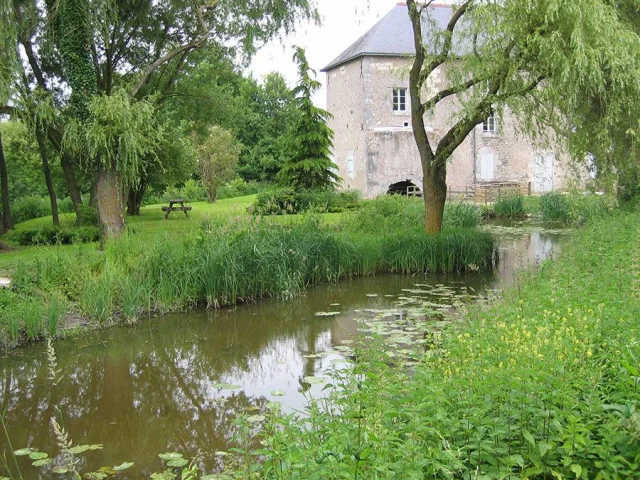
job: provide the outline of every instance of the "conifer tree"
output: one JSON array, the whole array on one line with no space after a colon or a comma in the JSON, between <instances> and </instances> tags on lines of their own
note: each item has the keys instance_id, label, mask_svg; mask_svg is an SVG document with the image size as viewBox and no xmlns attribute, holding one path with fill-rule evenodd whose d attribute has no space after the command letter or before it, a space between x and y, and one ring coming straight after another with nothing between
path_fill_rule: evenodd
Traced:
<instances>
[{"instance_id":1,"label":"conifer tree","mask_svg":"<svg viewBox=\"0 0 640 480\"><path fill-rule=\"evenodd\" d=\"M341 180L337 173L337 167L330 157L334 133L327 125L327 119L331 116L328 112L315 106L312 101L312 94L320 87L320 83L310 75L315 75L315 71L309 66L304 49L297 47L293 58L298 63L300 80L293 92L296 97L295 101L300 115L292 127L288 137L290 156L279 173L278 180L283 186L291 186L297 189L332 189Z\"/></svg>"}]
</instances>

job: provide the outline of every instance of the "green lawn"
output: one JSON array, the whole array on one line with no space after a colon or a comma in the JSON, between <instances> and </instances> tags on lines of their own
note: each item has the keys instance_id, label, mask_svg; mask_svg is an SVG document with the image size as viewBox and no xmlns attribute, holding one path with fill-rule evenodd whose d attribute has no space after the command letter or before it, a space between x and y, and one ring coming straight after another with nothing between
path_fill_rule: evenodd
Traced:
<instances>
[{"instance_id":1,"label":"green lawn","mask_svg":"<svg viewBox=\"0 0 640 480\"><path fill-rule=\"evenodd\" d=\"M250 217L246 210L255 201L255 195L219 200L215 203L197 202L191 204L193 208L188 218L181 212L172 212L167 220L163 219L165 214L161 209L162 204L143 207L140 215L126 218L127 227L137 234L150 240L159 235L181 235L199 229L203 220L212 220L216 222L221 222ZM0 240L12 246L14 250L6 252L0 252L0 275L7 274L13 270L22 262L39 258L43 258L61 250L78 249L89 251L97 250L98 244L22 247L13 244L3 236ZM51 215L26 221L16 225L16 230L22 230L35 228L51 225L52 220ZM268 217L270 222L285 223L297 221L301 217L296 215ZM343 214L322 214L322 221L329 224L336 224ZM75 214L60 214L61 225L71 226L75 220Z\"/></svg>"}]
</instances>

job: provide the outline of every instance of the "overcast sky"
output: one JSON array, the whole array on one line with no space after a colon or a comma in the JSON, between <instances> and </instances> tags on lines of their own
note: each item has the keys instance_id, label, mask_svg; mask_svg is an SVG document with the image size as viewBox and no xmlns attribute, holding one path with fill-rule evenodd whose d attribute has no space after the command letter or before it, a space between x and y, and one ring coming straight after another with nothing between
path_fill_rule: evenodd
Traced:
<instances>
[{"instance_id":1,"label":"overcast sky","mask_svg":"<svg viewBox=\"0 0 640 480\"><path fill-rule=\"evenodd\" d=\"M304 47L311 67L317 71L317 79L323 83L323 87L314 100L317 105L324 108L326 104L326 93L324 87L326 75L320 71L368 30L393 8L397 5L398 0L318 0L318 8L323 20L322 25L306 24L300 26L295 33L283 39L270 43L258 52L251 65L250 70L257 79L273 71L282 72L291 87L297 82L297 67L292 59L293 53L292 44Z\"/></svg>"}]
</instances>

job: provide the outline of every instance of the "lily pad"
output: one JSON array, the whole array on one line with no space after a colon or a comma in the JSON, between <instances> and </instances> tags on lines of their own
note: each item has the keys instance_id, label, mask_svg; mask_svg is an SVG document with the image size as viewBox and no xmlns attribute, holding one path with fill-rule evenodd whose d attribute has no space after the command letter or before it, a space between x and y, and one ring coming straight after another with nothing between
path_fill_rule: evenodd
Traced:
<instances>
[{"instance_id":1,"label":"lily pad","mask_svg":"<svg viewBox=\"0 0 640 480\"><path fill-rule=\"evenodd\" d=\"M242 386L228 383L216 383L212 385L215 388L226 390L238 390L242 388Z\"/></svg>"},{"instance_id":2,"label":"lily pad","mask_svg":"<svg viewBox=\"0 0 640 480\"><path fill-rule=\"evenodd\" d=\"M328 381L326 378L322 377L309 376L305 376L303 381L312 385L315 384L322 384L327 382Z\"/></svg>"},{"instance_id":3,"label":"lily pad","mask_svg":"<svg viewBox=\"0 0 640 480\"><path fill-rule=\"evenodd\" d=\"M172 467L182 467L188 464L188 460L187 460L183 458L176 458L178 459L174 459L167 462L167 466Z\"/></svg>"},{"instance_id":4,"label":"lily pad","mask_svg":"<svg viewBox=\"0 0 640 480\"><path fill-rule=\"evenodd\" d=\"M118 471L122 471L127 469L133 466L135 464L132 462L123 462L122 464L113 467L113 470Z\"/></svg>"},{"instance_id":5,"label":"lily pad","mask_svg":"<svg viewBox=\"0 0 640 480\"><path fill-rule=\"evenodd\" d=\"M285 392L280 390L274 390L270 392L272 396L275 396L280 397L285 395Z\"/></svg>"},{"instance_id":6,"label":"lily pad","mask_svg":"<svg viewBox=\"0 0 640 480\"><path fill-rule=\"evenodd\" d=\"M317 312L313 315L318 316L335 316L341 314L341 312L337 311L324 312L320 311L322 312Z\"/></svg>"},{"instance_id":7,"label":"lily pad","mask_svg":"<svg viewBox=\"0 0 640 480\"><path fill-rule=\"evenodd\" d=\"M158 457L164 460L169 461L171 460L183 458L183 454L176 452L170 452L166 453L162 453L158 455Z\"/></svg>"},{"instance_id":8,"label":"lily pad","mask_svg":"<svg viewBox=\"0 0 640 480\"><path fill-rule=\"evenodd\" d=\"M14 451L14 455L17 456L26 456L31 454L32 453L37 451L36 449L30 448L24 448Z\"/></svg>"},{"instance_id":9,"label":"lily pad","mask_svg":"<svg viewBox=\"0 0 640 480\"><path fill-rule=\"evenodd\" d=\"M50 464L53 461L49 458L43 458L45 459L40 459L33 462L32 463L33 466L40 467Z\"/></svg>"},{"instance_id":10,"label":"lily pad","mask_svg":"<svg viewBox=\"0 0 640 480\"><path fill-rule=\"evenodd\" d=\"M39 460L48 458L49 455L48 454L44 452L34 451L29 454L29 458L33 460Z\"/></svg>"},{"instance_id":11,"label":"lily pad","mask_svg":"<svg viewBox=\"0 0 640 480\"><path fill-rule=\"evenodd\" d=\"M52 468L52 472L58 474L63 474L68 473L69 470L68 467L64 466L56 466Z\"/></svg>"}]
</instances>

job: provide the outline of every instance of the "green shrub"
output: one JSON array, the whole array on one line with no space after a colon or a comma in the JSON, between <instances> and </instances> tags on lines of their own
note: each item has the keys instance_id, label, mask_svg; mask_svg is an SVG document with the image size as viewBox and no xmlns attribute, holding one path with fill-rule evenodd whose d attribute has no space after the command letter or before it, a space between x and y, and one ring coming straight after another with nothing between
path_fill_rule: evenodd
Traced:
<instances>
[{"instance_id":1,"label":"green shrub","mask_svg":"<svg viewBox=\"0 0 640 480\"><path fill-rule=\"evenodd\" d=\"M76 226L97 226L100 224L98 211L94 208L91 207L86 204L80 204L79 207L79 214L76 220Z\"/></svg>"},{"instance_id":2,"label":"green shrub","mask_svg":"<svg viewBox=\"0 0 640 480\"><path fill-rule=\"evenodd\" d=\"M59 213L72 213L74 212L74 208L72 199L70 197L66 197L62 199L57 198L57 202L58 208Z\"/></svg>"},{"instance_id":3,"label":"green shrub","mask_svg":"<svg viewBox=\"0 0 640 480\"><path fill-rule=\"evenodd\" d=\"M99 241L100 237L100 228L91 226L73 227L62 227L52 225L33 229L15 230L6 235L9 240L24 246L35 245L78 244Z\"/></svg>"},{"instance_id":4,"label":"green shrub","mask_svg":"<svg viewBox=\"0 0 640 480\"><path fill-rule=\"evenodd\" d=\"M51 206L49 198L33 196L26 196L28 197L17 198L12 204L12 215L15 224L20 223L32 219L51 215Z\"/></svg>"},{"instance_id":5,"label":"green shrub","mask_svg":"<svg viewBox=\"0 0 640 480\"><path fill-rule=\"evenodd\" d=\"M287 188L280 188L263 192L258 195L254 204L249 210L256 215L268 215L299 214L312 209L320 213L337 213L357 208L360 197L360 193L354 190L340 191L326 190L312 191L298 191Z\"/></svg>"},{"instance_id":6,"label":"green shrub","mask_svg":"<svg viewBox=\"0 0 640 480\"><path fill-rule=\"evenodd\" d=\"M269 188L273 188L269 185L262 184L255 182L248 182L241 178L236 178L219 189L217 199L234 198L257 194Z\"/></svg>"},{"instance_id":7,"label":"green shrub","mask_svg":"<svg viewBox=\"0 0 640 480\"><path fill-rule=\"evenodd\" d=\"M522 196L516 195L518 196L511 196L502 198L495 202L493 209L495 216L499 217L516 218L522 218L525 214L524 202Z\"/></svg>"},{"instance_id":8,"label":"green shrub","mask_svg":"<svg viewBox=\"0 0 640 480\"><path fill-rule=\"evenodd\" d=\"M183 199L189 202L196 202L208 200L208 195L206 190L199 181L189 179L180 187L174 186L168 187L162 196L163 202L161 203L167 202L173 199Z\"/></svg>"}]
</instances>

